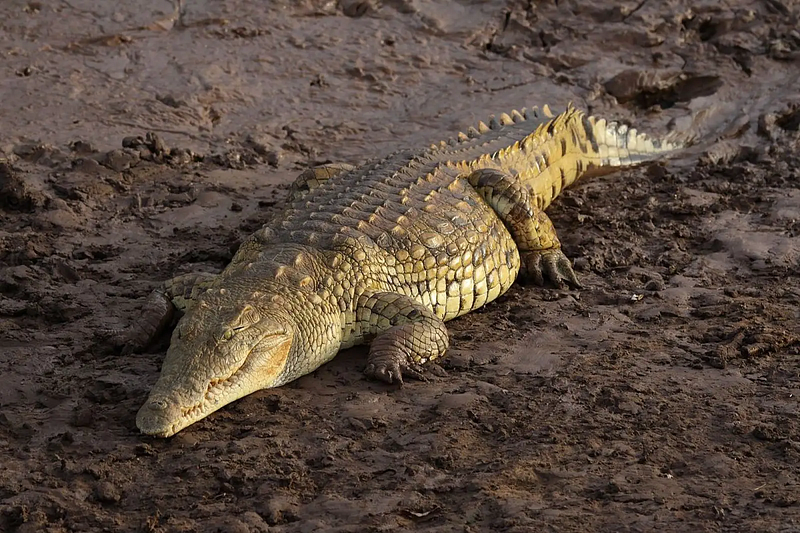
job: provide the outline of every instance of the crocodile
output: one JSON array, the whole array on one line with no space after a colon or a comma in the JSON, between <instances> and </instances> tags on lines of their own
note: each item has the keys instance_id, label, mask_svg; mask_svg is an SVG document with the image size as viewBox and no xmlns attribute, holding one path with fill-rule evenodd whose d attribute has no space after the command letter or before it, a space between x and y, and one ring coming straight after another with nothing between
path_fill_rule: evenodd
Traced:
<instances>
[{"instance_id":1,"label":"crocodile","mask_svg":"<svg viewBox=\"0 0 800 533\"><path fill-rule=\"evenodd\" d=\"M141 433L166 438L231 402L259 390L283 385L317 369L346 347L370 343L365 375L370 378L402 385L404 376L425 380L429 362L442 358L450 344L445 322L483 306L506 292L517 279L579 289L580 283L544 209L578 178L661 158L686 144L671 135L657 140L620 123L590 116L571 105L556 115L547 106L503 114L429 148L399 151L356 167L338 162L303 171L292 186L288 200L280 215L244 240L228 265L218 274L186 274L170 280L151 293L143 306L142 318L130 328L123 342L125 352L143 349L178 318L158 379L135 419Z\"/></svg>"}]
</instances>

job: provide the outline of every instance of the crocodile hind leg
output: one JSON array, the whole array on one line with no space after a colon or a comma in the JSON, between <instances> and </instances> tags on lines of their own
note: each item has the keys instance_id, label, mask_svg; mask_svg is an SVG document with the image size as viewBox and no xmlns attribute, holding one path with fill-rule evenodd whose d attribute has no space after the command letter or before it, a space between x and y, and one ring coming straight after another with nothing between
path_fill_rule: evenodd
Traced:
<instances>
[{"instance_id":1,"label":"crocodile hind leg","mask_svg":"<svg viewBox=\"0 0 800 533\"><path fill-rule=\"evenodd\" d=\"M121 346L123 354L127 354L145 349L171 324L176 314L184 312L191 306L194 299L205 291L216 275L205 273L191 273L178 276L164 282L162 286L152 291L143 304L140 318L119 336L117 344Z\"/></svg>"},{"instance_id":2,"label":"crocodile hind leg","mask_svg":"<svg viewBox=\"0 0 800 533\"><path fill-rule=\"evenodd\" d=\"M515 177L495 169L481 169L473 172L467 176L468 181L488 204L492 207L511 233L519 250L523 267L522 275L540 286L547 280L560 287L565 283L574 287L581 287L568 258L563 254L559 240L552 222L542 209L536 206L528 189Z\"/></svg>"},{"instance_id":3,"label":"crocodile hind leg","mask_svg":"<svg viewBox=\"0 0 800 533\"><path fill-rule=\"evenodd\" d=\"M292 201L301 198L305 193L318 187L323 183L330 179L343 173L354 169L354 166L344 163L331 163L308 169L299 175L293 183L290 189L289 197Z\"/></svg>"},{"instance_id":4,"label":"crocodile hind leg","mask_svg":"<svg viewBox=\"0 0 800 533\"><path fill-rule=\"evenodd\" d=\"M360 326L362 333L375 336L370 346L370 351L365 373L369 377L391 383L403 384L403 372L418 379L424 379L422 365L442 356L448 348L449 340L444 322L434 314L431 310L407 296L398 293L384 292L364 294L359 300L356 310L356 319Z\"/></svg>"}]
</instances>

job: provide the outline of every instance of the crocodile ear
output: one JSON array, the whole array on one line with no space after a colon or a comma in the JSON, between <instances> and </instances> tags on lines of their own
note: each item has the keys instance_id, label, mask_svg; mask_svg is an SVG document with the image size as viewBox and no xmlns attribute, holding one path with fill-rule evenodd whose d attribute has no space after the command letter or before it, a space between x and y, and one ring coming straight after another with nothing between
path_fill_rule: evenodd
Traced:
<instances>
[{"instance_id":1,"label":"crocodile ear","mask_svg":"<svg viewBox=\"0 0 800 533\"><path fill-rule=\"evenodd\" d=\"M293 342L292 335L280 334L263 338L252 352L255 357L251 366L242 369L249 373L247 377L253 391L269 387L279 386L283 383L278 380L287 365Z\"/></svg>"},{"instance_id":2,"label":"crocodile ear","mask_svg":"<svg viewBox=\"0 0 800 533\"><path fill-rule=\"evenodd\" d=\"M250 326L258 322L261 318L261 314L251 305L247 304L239 311L236 317L232 322L232 326L237 327L243 327Z\"/></svg>"}]
</instances>

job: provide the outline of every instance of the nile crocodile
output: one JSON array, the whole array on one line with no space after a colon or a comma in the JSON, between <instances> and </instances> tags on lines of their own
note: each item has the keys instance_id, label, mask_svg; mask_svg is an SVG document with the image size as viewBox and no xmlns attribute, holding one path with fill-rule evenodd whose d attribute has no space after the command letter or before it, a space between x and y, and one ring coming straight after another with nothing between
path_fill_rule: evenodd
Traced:
<instances>
[{"instance_id":1,"label":"nile crocodile","mask_svg":"<svg viewBox=\"0 0 800 533\"><path fill-rule=\"evenodd\" d=\"M545 209L562 190L581 176L651 160L681 147L680 141L655 140L617 123L588 116L571 106L555 117L548 109L506 113L451 140L422 150L400 151L358 167L334 163L303 172L295 183L282 214L244 241L227 267L219 275L193 274L176 277L152 293L144 307L143 317L127 336L126 351L142 348L171 323L176 311L184 311L174 330L159 378L136 418L138 428L145 434L168 437L229 403L260 389L280 386L315 370L344 348L370 342L366 376L400 384L404 374L423 379L423 365L444 355L449 343L445 322L483 306L507 291L519 275L538 283L580 286Z\"/></svg>"}]
</instances>

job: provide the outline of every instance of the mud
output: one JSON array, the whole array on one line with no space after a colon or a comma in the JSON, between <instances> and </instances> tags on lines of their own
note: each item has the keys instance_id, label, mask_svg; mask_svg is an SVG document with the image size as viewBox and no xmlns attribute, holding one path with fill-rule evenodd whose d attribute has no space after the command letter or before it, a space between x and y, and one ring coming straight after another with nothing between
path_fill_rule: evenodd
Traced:
<instances>
[{"instance_id":1,"label":"mud","mask_svg":"<svg viewBox=\"0 0 800 533\"><path fill-rule=\"evenodd\" d=\"M798 3L787 1L504 2L397 0L382 2L184 2L181 7L154 0L124 4L86 0L43 2L11 0L0 5L0 358L0 531L51 531L800 531L800 132ZM108 331L129 324L149 290L178 272L221 270L242 237L273 215L291 180L306 166L328 160L352 162L446 138L493 113L536 104L564 105L568 102L658 134L673 129L695 133L697 146L671 161L579 183L549 210L586 288L571 292L517 286L500 300L449 324L453 345L443 364L449 375L398 390L362 379L365 349L351 349L318 371L285 387L253 394L165 441L138 436L133 417L156 378L164 349L123 358L106 348Z\"/></svg>"}]
</instances>

